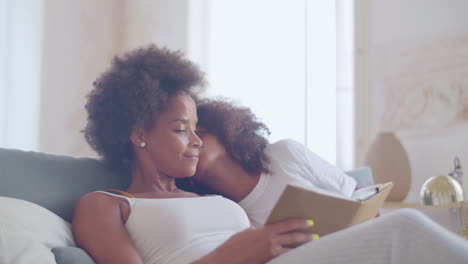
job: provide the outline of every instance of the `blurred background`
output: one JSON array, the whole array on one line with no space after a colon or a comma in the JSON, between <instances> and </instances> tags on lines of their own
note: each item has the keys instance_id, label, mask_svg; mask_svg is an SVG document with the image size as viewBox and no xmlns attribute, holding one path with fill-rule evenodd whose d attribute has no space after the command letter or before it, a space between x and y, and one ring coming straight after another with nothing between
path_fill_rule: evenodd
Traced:
<instances>
[{"instance_id":1,"label":"blurred background","mask_svg":"<svg viewBox=\"0 0 468 264\"><path fill-rule=\"evenodd\" d=\"M346 0L191 0L0 0L0 147L78 156L95 156L94 152L88 147L81 132L86 123L84 104L93 82L110 64L112 58L134 48L151 43L182 51L205 71L209 86L205 95L211 97L220 95L230 97L251 108L272 129L271 142L284 138L292 138L303 143L330 162L345 170L373 163L386 162L391 168L408 165L409 170L387 172L405 176L408 189L405 195L407 201L418 200L420 186L428 177L448 174L453 168L453 158L458 155L461 165L468 169L468 15L468 0L362 0L358 1ZM397 148L389 148L384 144L392 144Z\"/></svg>"}]
</instances>

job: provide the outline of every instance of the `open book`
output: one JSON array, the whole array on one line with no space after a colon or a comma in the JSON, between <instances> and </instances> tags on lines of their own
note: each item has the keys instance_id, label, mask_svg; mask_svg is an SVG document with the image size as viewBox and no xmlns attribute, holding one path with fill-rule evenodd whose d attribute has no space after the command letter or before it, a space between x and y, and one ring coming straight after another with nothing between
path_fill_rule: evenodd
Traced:
<instances>
[{"instance_id":1,"label":"open book","mask_svg":"<svg viewBox=\"0 0 468 264\"><path fill-rule=\"evenodd\" d=\"M363 188L356 191L351 198L340 197L336 195L327 194L291 185L287 185L268 218L265 224L270 224L291 218L303 218L312 219L315 224L310 230L322 236L332 233L356 224L362 223L375 217L382 206L394 184L390 182L383 184L379 184Z\"/></svg>"}]
</instances>

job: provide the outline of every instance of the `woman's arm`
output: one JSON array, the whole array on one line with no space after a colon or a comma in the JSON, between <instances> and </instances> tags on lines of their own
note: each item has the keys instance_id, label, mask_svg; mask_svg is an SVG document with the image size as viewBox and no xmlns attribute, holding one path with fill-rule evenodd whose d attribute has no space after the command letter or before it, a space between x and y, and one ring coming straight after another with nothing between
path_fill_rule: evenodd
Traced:
<instances>
[{"instance_id":1,"label":"woman's arm","mask_svg":"<svg viewBox=\"0 0 468 264\"><path fill-rule=\"evenodd\" d=\"M264 263L275 257L287 252L291 248L299 246L312 240L312 234L304 231L309 227L306 220L300 219L291 219L286 221L259 228L250 228L239 233L233 236L213 251L192 264L213 264L217 263L232 264L251 264Z\"/></svg>"},{"instance_id":2,"label":"woman's arm","mask_svg":"<svg viewBox=\"0 0 468 264\"><path fill-rule=\"evenodd\" d=\"M72 228L76 244L87 252L94 260L98 264L102 263L123 264L143 264L143 263L130 239L124 224L121 211L121 201L113 197L100 193L89 193L81 198L76 205L73 220Z\"/></svg>"}]
</instances>

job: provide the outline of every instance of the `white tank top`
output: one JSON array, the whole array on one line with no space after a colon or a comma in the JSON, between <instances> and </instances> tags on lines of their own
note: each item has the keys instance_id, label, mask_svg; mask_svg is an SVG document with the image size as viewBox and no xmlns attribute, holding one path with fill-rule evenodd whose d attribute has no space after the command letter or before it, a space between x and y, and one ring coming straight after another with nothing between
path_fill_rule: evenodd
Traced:
<instances>
[{"instance_id":1,"label":"white tank top","mask_svg":"<svg viewBox=\"0 0 468 264\"><path fill-rule=\"evenodd\" d=\"M106 192L100 192L110 195L124 198L130 203L130 213L125 226L140 256L145 264L186 264L196 260L207 254L224 242L234 234L249 227L250 223L247 216L241 207L232 201L221 196L213 196L182 198L165 198L161 199L131 198Z\"/></svg>"}]
</instances>

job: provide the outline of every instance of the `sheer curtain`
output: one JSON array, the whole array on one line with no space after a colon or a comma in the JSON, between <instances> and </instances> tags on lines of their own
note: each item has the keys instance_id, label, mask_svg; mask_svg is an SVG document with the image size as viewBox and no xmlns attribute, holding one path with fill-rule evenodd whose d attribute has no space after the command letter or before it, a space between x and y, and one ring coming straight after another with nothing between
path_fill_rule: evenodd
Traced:
<instances>
[{"instance_id":1,"label":"sheer curtain","mask_svg":"<svg viewBox=\"0 0 468 264\"><path fill-rule=\"evenodd\" d=\"M306 1L306 43L307 62L306 65L306 89L307 139L306 143L316 153L333 164L340 166L337 162L337 120L336 51L337 44L336 41L337 28L336 19L337 10L335 1L324 1L318 0Z\"/></svg>"},{"instance_id":2,"label":"sheer curtain","mask_svg":"<svg viewBox=\"0 0 468 264\"><path fill-rule=\"evenodd\" d=\"M37 150L38 143L39 121L40 81L41 47L42 1L28 0L11 1L7 0L0 0L0 55L1 59L0 64L0 147L28 150Z\"/></svg>"},{"instance_id":3,"label":"sheer curtain","mask_svg":"<svg viewBox=\"0 0 468 264\"><path fill-rule=\"evenodd\" d=\"M356 144L355 143L355 117L354 104L355 106L354 77L354 14L353 1L336 1L336 53L336 74L337 87L336 91L337 101L336 107L337 115L337 125L336 129L337 143L336 147L337 155L337 163L342 169L349 170L355 167L356 162L355 155Z\"/></svg>"}]
</instances>

